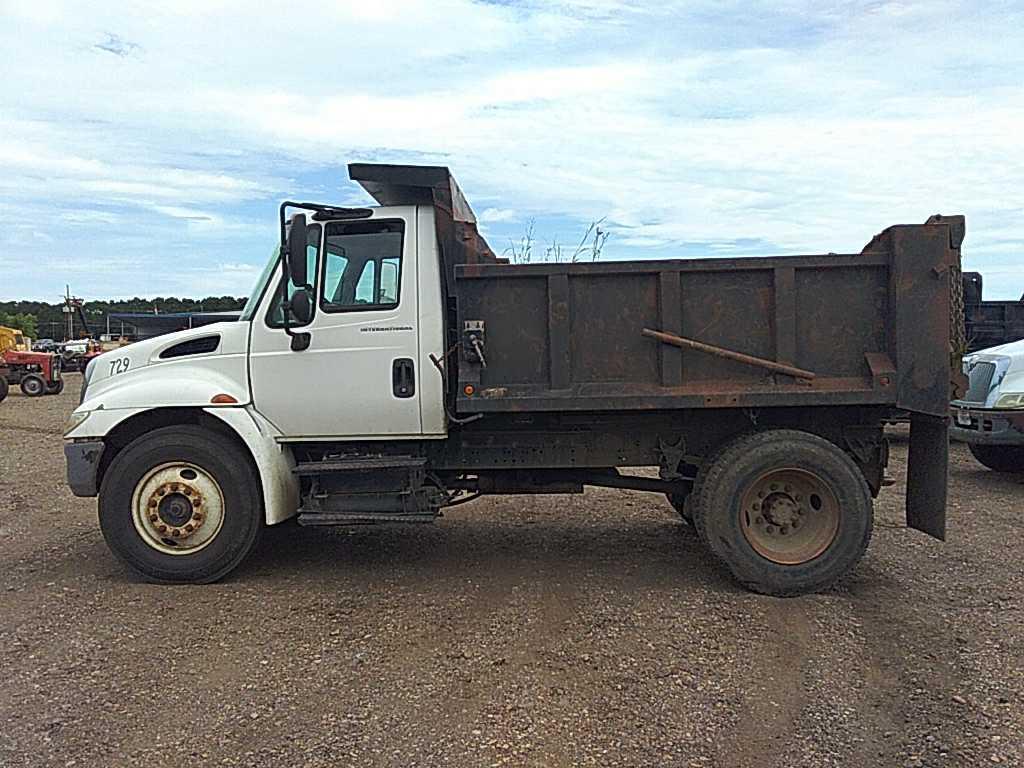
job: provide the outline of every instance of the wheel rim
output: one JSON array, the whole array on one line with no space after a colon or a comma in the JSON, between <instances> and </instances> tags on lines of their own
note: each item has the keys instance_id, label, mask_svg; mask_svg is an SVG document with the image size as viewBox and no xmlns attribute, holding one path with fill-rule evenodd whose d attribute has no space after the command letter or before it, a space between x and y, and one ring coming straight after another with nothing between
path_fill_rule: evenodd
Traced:
<instances>
[{"instance_id":1,"label":"wheel rim","mask_svg":"<svg viewBox=\"0 0 1024 768\"><path fill-rule=\"evenodd\" d=\"M182 555L194 553L209 545L215 538L223 525L224 513L224 499L219 485L213 476L199 466L185 462L173 462L160 465L152 469L137 483L132 500L133 523L142 540L152 548L169 555Z\"/></svg>"},{"instance_id":2,"label":"wheel rim","mask_svg":"<svg viewBox=\"0 0 1024 768\"><path fill-rule=\"evenodd\" d=\"M25 388L26 394L33 395L39 394L44 390L45 386L40 379L32 377L25 380Z\"/></svg>"},{"instance_id":3,"label":"wheel rim","mask_svg":"<svg viewBox=\"0 0 1024 768\"><path fill-rule=\"evenodd\" d=\"M795 565L805 563L818 557L831 545L838 531L840 519L840 508L837 498L828 483L815 473L803 469L783 468L765 473L755 480L743 495L740 516L741 527L748 543L761 556L773 562L785 565Z\"/></svg>"}]
</instances>

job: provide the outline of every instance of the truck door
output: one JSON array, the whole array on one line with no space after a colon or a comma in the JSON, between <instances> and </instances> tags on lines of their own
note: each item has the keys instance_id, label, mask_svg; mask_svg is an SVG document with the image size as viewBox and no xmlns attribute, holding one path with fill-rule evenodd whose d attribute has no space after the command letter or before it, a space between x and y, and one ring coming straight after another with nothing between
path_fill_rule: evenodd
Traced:
<instances>
[{"instance_id":1,"label":"truck door","mask_svg":"<svg viewBox=\"0 0 1024 768\"><path fill-rule=\"evenodd\" d=\"M307 256L316 298L313 318L307 326L295 330L310 334L309 348L294 352L282 325L282 299L296 287L279 284L262 316L254 317L250 354L251 380L255 407L281 430L287 439L330 438L382 438L420 435L418 300L416 216L412 207L403 216L377 210L372 218L330 222L310 226Z\"/></svg>"}]
</instances>

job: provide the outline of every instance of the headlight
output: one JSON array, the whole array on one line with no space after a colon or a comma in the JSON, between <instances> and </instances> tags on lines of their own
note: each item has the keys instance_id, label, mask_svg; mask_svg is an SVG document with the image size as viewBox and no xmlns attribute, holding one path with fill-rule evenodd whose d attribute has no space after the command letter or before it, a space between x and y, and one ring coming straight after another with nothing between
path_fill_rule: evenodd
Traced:
<instances>
[{"instance_id":1,"label":"headlight","mask_svg":"<svg viewBox=\"0 0 1024 768\"><path fill-rule=\"evenodd\" d=\"M998 409L1002 408L1007 409L1024 408L1024 393L1006 393L1001 395L994 404L994 408Z\"/></svg>"},{"instance_id":2,"label":"headlight","mask_svg":"<svg viewBox=\"0 0 1024 768\"><path fill-rule=\"evenodd\" d=\"M88 418L92 411L76 411L71 414L65 423L63 431L63 434L66 435L78 427Z\"/></svg>"}]
</instances>

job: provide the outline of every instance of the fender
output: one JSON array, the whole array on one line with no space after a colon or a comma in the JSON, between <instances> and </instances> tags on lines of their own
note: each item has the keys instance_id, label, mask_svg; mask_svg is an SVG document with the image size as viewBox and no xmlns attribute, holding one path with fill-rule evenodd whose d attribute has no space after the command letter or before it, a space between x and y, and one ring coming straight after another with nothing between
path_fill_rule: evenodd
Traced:
<instances>
[{"instance_id":1,"label":"fender","mask_svg":"<svg viewBox=\"0 0 1024 768\"><path fill-rule=\"evenodd\" d=\"M249 449L254 459L260 478L264 502L266 524L273 525L296 515L299 504L299 482L293 471L295 464L291 449L275 440L275 429L270 423L251 408L224 408L210 407L202 410L222 421L234 431Z\"/></svg>"},{"instance_id":2,"label":"fender","mask_svg":"<svg viewBox=\"0 0 1024 768\"><path fill-rule=\"evenodd\" d=\"M221 421L235 433L251 454L259 475L265 510L265 521L270 525L281 522L295 515L299 505L299 483L292 471L295 463L290 447L276 439L278 433L270 423L250 407L210 406L198 410ZM158 409L125 408L108 410L102 409L91 412L85 420L64 435L68 444L101 441L120 424L133 416ZM82 495L95 496L97 486L93 483L89 492Z\"/></svg>"}]
</instances>

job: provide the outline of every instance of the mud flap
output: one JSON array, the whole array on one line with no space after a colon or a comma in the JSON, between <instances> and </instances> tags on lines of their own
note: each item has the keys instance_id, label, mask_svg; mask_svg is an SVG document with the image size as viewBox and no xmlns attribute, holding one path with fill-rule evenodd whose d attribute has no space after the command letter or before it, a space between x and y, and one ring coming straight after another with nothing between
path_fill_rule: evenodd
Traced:
<instances>
[{"instance_id":1,"label":"mud flap","mask_svg":"<svg viewBox=\"0 0 1024 768\"><path fill-rule=\"evenodd\" d=\"M915 413L911 415L911 425L906 490L906 514L908 526L944 541L946 533L946 510L949 454L948 417L939 417Z\"/></svg>"}]
</instances>

